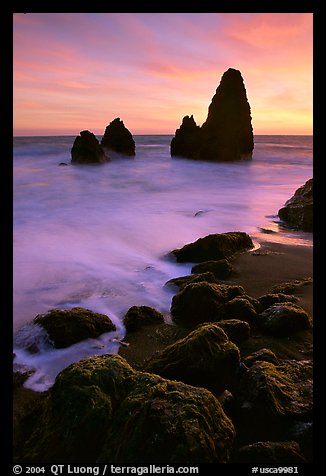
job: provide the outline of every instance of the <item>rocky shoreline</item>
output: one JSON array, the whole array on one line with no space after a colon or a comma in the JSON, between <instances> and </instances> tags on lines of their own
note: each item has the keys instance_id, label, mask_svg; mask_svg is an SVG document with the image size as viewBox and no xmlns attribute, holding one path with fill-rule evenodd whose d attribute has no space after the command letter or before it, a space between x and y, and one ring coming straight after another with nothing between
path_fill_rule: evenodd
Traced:
<instances>
[{"instance_id":1,"label":"rocky shoreline","mask_svg":"<svg viewBox=\"0 0 326 476\"><path fill-rule=\"evenodd\" d=\"M265 242L257 249L222 257L228 260L230 273L219 279L210 271L191 274L190 278L198 280L183 286L175 282L175 296L183 295L182 289L195 290L199 301L202 291L213 298L206 318L186 324L178 319L163 323L159 312L144 307L131 309L126 320L128 331L117 355L91 358L70 366L59 374L55 384L48 392L36 393L22 386L24 376L14 374L14 458L16 462L92 462L109 462L134 464L245 463L295 464L313 461L312 418L313 331L312 326L312 248ZM192 302L184 304L179 296L177 314L196 305ZM219 318L209 318L212 307L220 313Z\"/></svg>"}]
</instances>

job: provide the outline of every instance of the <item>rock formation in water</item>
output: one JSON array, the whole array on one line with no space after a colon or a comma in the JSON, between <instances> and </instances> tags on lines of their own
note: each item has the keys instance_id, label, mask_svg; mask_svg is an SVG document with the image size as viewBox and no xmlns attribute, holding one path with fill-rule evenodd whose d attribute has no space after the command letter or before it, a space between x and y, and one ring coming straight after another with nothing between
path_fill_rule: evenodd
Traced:
<instances>
[{"instance_id":1,"label":"rock formation in water","mask_svg":"<svg viewBox=\"0 0 326 476\"><path fill-rule=\"evenodd\" d=\"M210 161L235 161L251 158L254 147L253 132L251 120L251 110L247 98L246 91L241 73L237 69L229 68L224 74L209 107L207 119L199 129L192 117L186 116L171 142L171 156L177 156Z\"/></svg>"},{"instance_id":2,"label":"rock formation in water","mask_svg":"<svg viewBox=\"0 0 326 476\"><path fill-rule=\"evenodd\" d=\"M97 164L106 162L110 160L104 151L94 134L87 130L85 130L80 132L80 136L77 136L74 142L73 146L71 150L71 164Z\"/></svg>"},{"instance_id":3,"label":"rock formation in water","mask_svg":"<svg viewBox=\"0 0 326 476\"><path fill-rule=\"evenodd\" d=\"M185 116L179 129L177 129L174 137L171 142L171 156L181 156L189 158L196 158L196 152L198 148L199 142L200 127L196 123L192 115L190 116Z\"/></svg>"},{"instance_id":4,"label":"rock formation in water","mask_svg":"<svg viewBox=\"0 0 326 476\"><path fill-rule=\"evenodd\" d=\"M125 126L123 122L120 118L115 118L106 128L104 135L101 141L102 147L123 155L131 156L135 156L135 142L131 133Z\"/></svg>"},{"instance_id":5,"label":"rock formation in water","mask_svg":"<svg viewBox=\"0 0 326 476\"><path fill-rule=\"evenodd\" d=\"M278 212L279 218L284 221L290 226L300 230L312 232L313 230L313 178L310 178L304 185L297 189L293 195Z\"/></svg>"}]
</instances>

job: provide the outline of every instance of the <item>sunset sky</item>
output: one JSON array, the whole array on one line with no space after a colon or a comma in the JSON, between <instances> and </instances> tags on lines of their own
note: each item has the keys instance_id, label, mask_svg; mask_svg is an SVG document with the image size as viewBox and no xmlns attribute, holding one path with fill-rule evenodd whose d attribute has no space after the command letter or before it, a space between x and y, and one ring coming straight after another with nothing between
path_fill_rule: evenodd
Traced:
<instances>
[{"instance_id":1,"label":"sunset sky","mask_svg":"<svg viewBox=\"0 0 326 476\"><path fill-rule=\"evenodd\" d=\"M14 135L78 135L81 130L87 129L101 136L107 126L115 117L120 117L132 134L174 134L184 116L193 114L198 126L205 121L209 105L224 72L230 67L241 70L251 108L254 134L312 134L313 30L313 13L26 13L14 13L13 18L14 23L13 52Z\"/></svg>"}]
</instances>

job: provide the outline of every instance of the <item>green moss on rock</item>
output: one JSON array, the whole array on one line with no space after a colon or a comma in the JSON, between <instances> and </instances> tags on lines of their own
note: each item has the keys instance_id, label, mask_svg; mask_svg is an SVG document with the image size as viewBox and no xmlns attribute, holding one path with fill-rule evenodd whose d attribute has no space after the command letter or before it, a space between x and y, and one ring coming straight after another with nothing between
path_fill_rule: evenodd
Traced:
<instances>
[{"instance_id":1,"label":"green moss on rock","mask_svg":"<svg viewBox=\"0 0 326 476\"><path fill-rule=\"evenodd\" d=\"M54 385L42 401L42 405L34 413L30 433L26 438L19 462L32 463L62 463L79 464L99 462L118 464L126 463L133 464L182 464L186 462L228 462L232 449L235 433L233 425L223 411L218 401L208 390L197 388L178 382L173 382L152 374L136 371L119 355L89 358L70 366L59 374Z\"/></svg>"},{"instance_id":2,"label":"green moss on rock","mask_svg":"<svg viewBox=\"0 0 326 476\"><path fill-rule=\"evenodd\" d=\"M46 330L51 340L56 348L64 348L88 338L95 338L103 333L116 330L116 326L112 322L108 316L94 312L90 310L78 307L65 310L53 309L42 315L38 315L33 319L33 323L40 325Z\"/></svg>"},{"instance_id":3,"label":"green moss on rock","mask_svg":"<svg viewBox=\"0 0 326 476\"><path fill-rule=\"evenodd\" d=\"M203 282L189 284L183 288L172 298L171 307L171 312L172 318L176 323L188 326L195 325L206 322L213 322L219 320L221 317L219 313L222 303L223 304L237 296L245 294L245 291L242 286L209 283Z\"/></svg>"},{"instance_id":4,"label":"green moss on rock","mask_svg":"<svg viewBox=\"0 0 326 476\"><path fill-rule=\"evenodd\" d=\"M158 311L148 306L132 306L127 312L124 317L123 322L128 333L136 331L144 326L153 324L164 323L164 316Z\"/></svg>"},{"instance_id":5,"label":"green moss on rock","mask_svg":"<svg viewBox=\"0 0 326 476\"><path fill-rule=\"evenodd\" d=\"M174 380L180 380L186 383L197 386L202 386L216 392L223 391L234 378L239 368L240 362L240 355L239 350L235 344L229 340L226 334L218 324L212 323L208 323L199 326L185 337L168 346L161 351L154 354L147 364L146 370Z\"/></svg>"},{"instance_id":6,"label":"green moss on rock","mask_svg":"<svg viewBox=\"0 0 326 476\"><path fill-rule=\"evenodd\" d=\"M230 262L226 259L219 260L215 260L207 261L197 264L193 266L191 272L194 273L198 273L211 272L217 278L228 278L233 272L234 274L234 269Z\"/></svg>"},{"instance_id":7,"label":"green moss on rock","mask_svg":"<svg viewBox=\"0 0 326 476\"><path fill-rule=\"evenodd\" d=\"M311 321L306 311L299 306L290 302L285 302L272 305L259 315L259 326L264 333L274 336L283 337L292 335L300 331L309 329L312 326Z\"/></svg>"},{"instance_id":8,"label":"green moss on rock","mask_svg":"<svg viewBox=\"0 0 326 476\"><path fill-rule=\"evenodd\" d=\"M172 251L172 253L176 258L177 262L188 262L201 263L206 261L226 259L232 256L236 253L244 251L253 248L254 246L250 236L244 232L227 232L225 233L208 235L192 243L187 244L183 247Z\"/></svg>"}]
</instances>

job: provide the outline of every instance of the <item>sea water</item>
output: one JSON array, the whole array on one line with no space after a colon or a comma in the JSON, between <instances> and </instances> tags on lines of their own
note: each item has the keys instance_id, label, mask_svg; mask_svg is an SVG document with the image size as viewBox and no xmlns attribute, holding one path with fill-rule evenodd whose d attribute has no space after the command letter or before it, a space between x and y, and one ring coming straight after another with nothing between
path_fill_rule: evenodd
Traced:
<instances>
[{"instance_id":1,"label":"sea water","mask_svg":"<svg viewBox=\"0 0 326 476\"><path fill-rule=\"evenodd\" d=\"M70 165L70 151L75 137L14 137L13 166L13 293L13 317L15 364L21 368L35 370L25 385L36 390L45 390L51 386L58 372L71 363L90 356L117 352L125 333L122 317L133 304L151 306L163 313L168 323L173 291L164 285L169 279L191 273L191 264L178 264L168 257L169 252L208 234L232 231L246 231L256 243L269 240L301 246L312 246L312 234L293 231L281 225L277 212L302 184L311 178L313 173L312 136L255 136L255 146L252 160L230 163L216 163L170 158L171 135L135 135L136 153L135 158L114 156L110 162L96 166ZM82 307L108 315L117 327L116 331L60 350L49 347L40 328L29 324L35 316L54 308L68 309L76 306ZM26 349L36 341L40 350L33 354Z\"/></svg>"}]
</instances>

